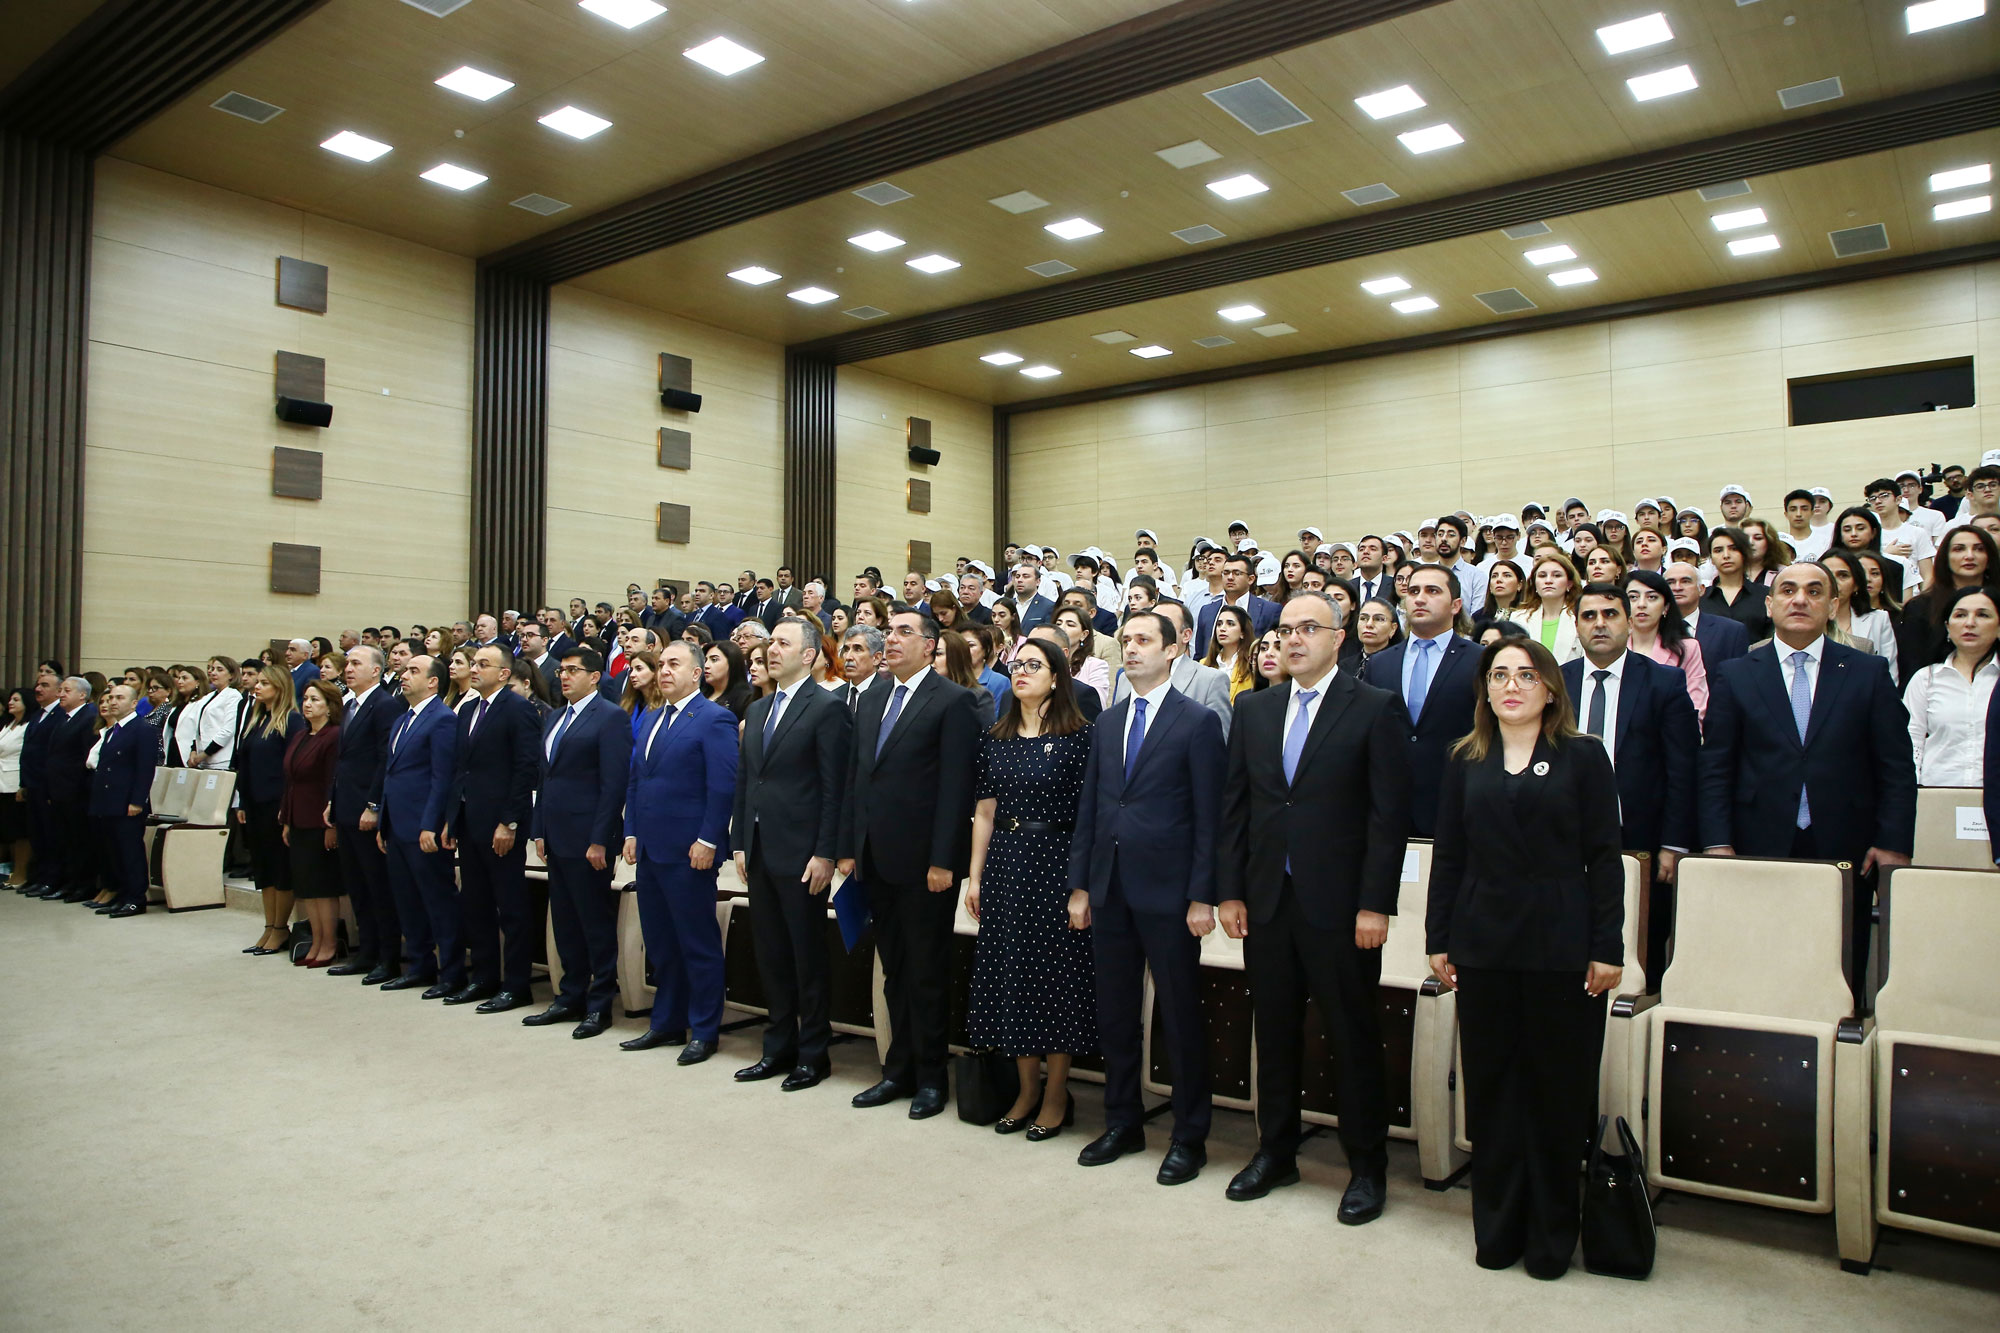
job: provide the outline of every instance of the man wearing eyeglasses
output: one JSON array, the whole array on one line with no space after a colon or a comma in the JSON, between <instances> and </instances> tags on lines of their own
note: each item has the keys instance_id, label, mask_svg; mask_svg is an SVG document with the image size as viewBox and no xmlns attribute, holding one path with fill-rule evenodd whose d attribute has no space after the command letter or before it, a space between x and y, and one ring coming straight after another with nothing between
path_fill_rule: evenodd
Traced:
<instances>
[{"instance_id":1,"label":"man wearing eyeglasses","mask_svg":"<svg viewBox=\"0 0 2000 1333\"><path fill-rule=\"evenodd\" d=\"M1388 1102L1378 1004L1382 946L1397 908L1410 815L1409 722L1397 696L1337 670L1343 611L1324 592L1300 592L1285 601L1278 628L1289 679L1271 689L1241 695L1229 750L1218 857L1219 921L1228 936L1242 940L1253 1005L1258 1066L1259 1151L1230 1184L1227 1197L1243 1202L1297 1181L1305 1013L1308 997L1317 999L1334 1060L1341 1140L1352 1173L1336 1214L1343 1224L1360 1225L1380 1215L1386 1196ZM1361 816L1329 819L1332 810Z\"/></svg>"},{"instance_id":2,"label":"man wearing eyeglasses","mask_svg":"<svg viewBox=\"0 0 2000 1333\"><path fill-rule=\"evenodd\" d=\"M1474 642L1453 632L1462 607L1456 574L1440 565L1424 564L1409 574L1408 640L1370 657L1362 672L1365 683L1395 692L1402 700L1412 728L1408 748L1411 773L1410 835L1429 839L1434 833L1438 799L1448 748L1472 729L1479 649Z\"/></svg>"}]
</instances>

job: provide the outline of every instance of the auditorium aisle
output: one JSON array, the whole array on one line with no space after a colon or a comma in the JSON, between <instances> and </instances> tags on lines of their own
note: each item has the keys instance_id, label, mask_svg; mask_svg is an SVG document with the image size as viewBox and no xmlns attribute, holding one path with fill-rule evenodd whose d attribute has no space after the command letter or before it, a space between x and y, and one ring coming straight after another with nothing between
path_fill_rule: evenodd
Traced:
<instances>
[{"instance_id":1,"label":"auditorium aisle","mask_svg":"<svg viewBox=\"0 0 2000 1333\"><path fill-rule=\"evenodd\" d=\"M0 1029L0 1329L431 1329L461 1326L731 1328L1289 1327L1992 1328L2000 1300L1995 1253L1916 1237L1890 1238L1872 1278L1838 1272L1830 1221L1682 1199L1665 1208L1658 1275L1642 1285L1573 1274L1553 1285L1472 1265L1467 1191L1424 1192L1408 1145L1392 1146L1390 1211L1375 1226L1341 1229L1332 1219L1345 1172L1330 1134L1307 1144L1303 1184L1249 1205L1225 1202L1222 1189L1254 1143L1248 1117L1219 1112L1207 1170L1194 1185L1166 1190L1151 1181L1165 1135L1156 1122L1149 1157L1085 1171L1073 1159L1101 1115L1095 1087L1081 1088L1079 1128L1040 1146L943 1119L913 1124L899 1110L853 1111L846 1099L877 1075L871 1046L836 1045L834 1079L804 1094L731 1083L729 1072L757 1056L753 1031L726 1036L719 1059L683 1070L667 1054L617 1051L643 1020L591 1042L390 993L238 953L255 922L236 910L105 922L80 909L0 894L0 968L10 1001Z\"/></svg>"}]
</instances>

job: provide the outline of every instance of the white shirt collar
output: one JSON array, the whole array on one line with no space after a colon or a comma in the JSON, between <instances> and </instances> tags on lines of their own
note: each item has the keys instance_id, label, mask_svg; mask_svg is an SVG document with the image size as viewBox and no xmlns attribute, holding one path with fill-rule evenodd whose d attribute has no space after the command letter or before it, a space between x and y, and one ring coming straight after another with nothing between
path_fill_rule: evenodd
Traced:
<instances>
[{"instance_id":1,"label":"white shirt collar","mask_svg":"<svg viewBox=\"0 0 2000 1333\"><path fill-rule=\"evenodd\" d=\"M114 724L114 728L124 726L132 721L137 717L137 713L128 713Z\"/></svg>"},{"instance_id":2,"label":"white shirt collar","mask_svg":"<svg viewBox=\"0 0 2000 1333\"><path fill-rule=\"evenodd\" d=\"M433 694L420 701L410 709L410 713L413 718L422 712L427 705L438 699L438 695Z\"/></svg>"},{"instance_id":3,"label":"white shirt collar","mask_svg":"<svg viewBox=\"0 0 2000 1333\"><path fill-rule=\"evenodd\" d=\"M1325 686L1338 672L1337 663L1330 667L1319 679L1309 684L1296 679L1292 682L1295 697L1308 690L1316 693L1315 703L1324 696Z\"/></svg>"},{"instance_id":4,"label":"white shirt collar","mask_svg":"<svg viewBox=\"0 0 2000 1333\"><path fill-rule=\"evenodd\" d=\"M1598 669L1608 671L1612 680L1622 684L1622 677L1631 651L1629 647L1626 652L1622 653L1609 664L1601 667L1585 656L1582 661L1584 679L1589 680Z\"/></svg>"},{"instance_id":5,"label":"white shirt collar","mask_svg":"<svg viewBox=\"0 0 2000 1333\"><path fill-rule=\"evenodd\" d=\"M377 681L366 689L355 694L351 697L357 708L363 706L382 685L379 676Z\"/></svg>"},{"instance_id":6,"label":"white shirt collar","mask_svg":"<svg viewBox=\"0 0 2000 1333\"><path fill-rule=\"evenodd\" d=\"M1807 653L1812 665L1817 666L1822 660L1826 639L1823 634L1801 649L1793 649L1774 636L1772 645L1780 660L1789 663L1794 652L1801 651Z\"/></svg>"},{"instance_id":7,"label":"white shirt collar","mask_svg":"<svg viewBox=\"0 0 2000 1333\"><path fill-rule=\"evenodd\" d=\"M567 704L568 710L574 715L578 715L600 696L593 691L580 700Z\"/></svg>"},{"instance_id":8,"label":"white shirt collar","mask_svg":"<svg viewBox=\"0 0 2000 1333\"><path fill-rule=\"evenodd\" d=\"M932 668L929 664L925 664L905 682L894 681L893 674L891 680L896 684L908 685L908 692L905 696L906 701L920 686L928 675L932 673Z\"/></svg>"},{"instance_id":9,"label":"white shirt collar","mask_svg":"<svg viewBox=\"0 0 2000 1333\"><path fill-rule=\"evenodd\" d=\"M1146 703L1148 713L1154 712L1163 701L1165 695L1172 685L1170 668L1167 678L1152 690L1133 696L1137 699L1143 699Z\"/></svg>"}]
</instances>

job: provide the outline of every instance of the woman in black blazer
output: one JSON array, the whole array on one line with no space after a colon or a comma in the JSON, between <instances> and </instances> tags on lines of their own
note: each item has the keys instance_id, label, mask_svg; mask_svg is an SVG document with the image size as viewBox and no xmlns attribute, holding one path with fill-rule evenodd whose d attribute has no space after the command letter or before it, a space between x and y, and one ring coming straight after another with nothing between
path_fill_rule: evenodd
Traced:
<instances>
[{"instance_id":1,"label":"woman in black blazer","mask_svg":"<svg viewBox=\"0 0 2000 1333\"><path fill-rule=\"evenodd\" d=\"M242 828L251 859L253 878L263 900L265 928L257 943L242 952L259 956L282 952L287 945L291 912L290 870L279 817L285 786L284 757L290 738L307 727L296 708L293 678L283 665L265 663L252 688L251 711L229 765L236 771L235 820Z\"/></svg>"},{"instance_id":2,"label":"woman in black blazer","mask_svg":"<svg viewBox=\"0 0 2000 1333\"><path fill-rule=\"evenodd\" d=\"M1457 991L1468 1124L1473 1143L1472 1188L1477 1263L1500 1270L1523 1260L1530 1276L1552 1280L1567 1271L1580 1229L1580 1167L1594 1130L1607 992L1622 979L1623 883L1616 779L1601 741L1576 731L1559 664L1538 641L1501 639L1483 650L1473 730L1452 750L1442 783L1426 920L1430 968L1443 984Z\"/></svg>"}]
</instances>

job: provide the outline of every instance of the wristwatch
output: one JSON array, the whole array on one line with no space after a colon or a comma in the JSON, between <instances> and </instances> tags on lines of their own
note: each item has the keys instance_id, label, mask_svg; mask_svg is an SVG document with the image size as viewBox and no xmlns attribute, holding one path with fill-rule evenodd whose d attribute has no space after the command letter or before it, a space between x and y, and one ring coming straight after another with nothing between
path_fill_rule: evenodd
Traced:
<instances>
[{"instance_id":1,"label":"wristwatch","mask_svg":"<svg viewBox=\"0 0 2000 1333\"><path fill-rule=\"evenodd\" d=\"M518 822L509 822L502 826L508 831L511 832L517 831L518 827Z\"/></svg>"}]
</instances>

